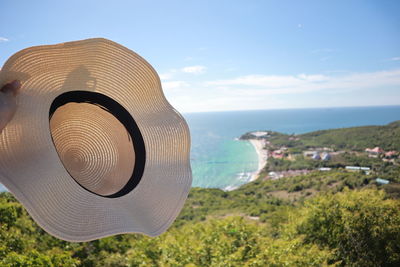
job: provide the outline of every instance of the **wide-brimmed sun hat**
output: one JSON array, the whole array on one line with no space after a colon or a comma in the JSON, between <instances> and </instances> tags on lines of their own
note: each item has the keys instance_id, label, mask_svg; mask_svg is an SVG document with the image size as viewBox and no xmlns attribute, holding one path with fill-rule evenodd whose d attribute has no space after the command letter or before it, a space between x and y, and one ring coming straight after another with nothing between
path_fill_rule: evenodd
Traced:
<instances>
[{"instance_id":1,"label":"wide-brimmed sun hat","mask_svg":"<svg viewBox=\"0 0 400 267\"><path fill-rule=\"evenodd\" d=\"M10 57L0 71L0 84L19 79L23 83L17 98L18 108L13 118L0 134L0 180L26 208L35 221L47 232L59 238L70 241L87 241L115 234L135 232L153 236L163 233L172 223L181 209L191 187L190 148L190 134L185 120L167 101L162 90L160 80L155 70L141 57L127 48L109 40L98 38L87 40L27 48Z\"/></svg>"}]
</instances>

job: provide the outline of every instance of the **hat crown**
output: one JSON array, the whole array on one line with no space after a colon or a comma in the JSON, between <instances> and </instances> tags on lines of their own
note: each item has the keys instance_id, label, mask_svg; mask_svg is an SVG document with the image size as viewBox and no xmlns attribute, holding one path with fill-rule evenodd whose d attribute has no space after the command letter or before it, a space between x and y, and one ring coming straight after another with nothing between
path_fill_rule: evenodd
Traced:
<instances>
[{"instance_id":1,"label":"hat crown","mask_svg":"<svg viewBox=\"0 0 400 267\"><path fill-rule=\"evenodd\" d=\"M87 103L67 103L57 109L51 117L50 122L50 129L55 147L62 163L73 179L86 189L97 194L105 196L114 194L122 189L128 182L133 172L135 160L135 153L131 137L125 127L111 114L107 111L93 104Z\"/></svg>"}]
</instances>

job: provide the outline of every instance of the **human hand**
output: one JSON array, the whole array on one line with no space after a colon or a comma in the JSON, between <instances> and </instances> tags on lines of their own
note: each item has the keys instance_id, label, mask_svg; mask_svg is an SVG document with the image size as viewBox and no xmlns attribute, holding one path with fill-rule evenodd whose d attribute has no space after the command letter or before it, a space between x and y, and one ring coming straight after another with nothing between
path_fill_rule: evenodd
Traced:
<instances>
[{"instance_id":1,"label":"human hand","mask_svg":"<svg viewBox=\"0 0 400 267\"><path fill-rule=\"evenodd\" d=\"M16 101L15 96L17 95L18 91L21 86L21 84L18 80L14 80L14 81L8 83L3 86L0 90L0 132L4 129L6 125L12 118L16 110Z\"/></svg>"}]
</instances>

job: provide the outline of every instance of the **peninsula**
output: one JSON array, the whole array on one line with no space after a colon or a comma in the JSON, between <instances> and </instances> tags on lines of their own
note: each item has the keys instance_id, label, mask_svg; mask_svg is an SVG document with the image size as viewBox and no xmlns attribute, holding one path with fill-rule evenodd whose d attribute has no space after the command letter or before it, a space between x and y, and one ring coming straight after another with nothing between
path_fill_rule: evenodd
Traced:
<instances>
[{"instance_id":1,"label":"peninsula","mask_svg":"<svg viewBox=\"0 0 400 267\"><path fill-rule=\"evenodd\" d=\"M332 169L343 169L349 171L363 171L368 174L373 172L380 173L385 177L387 173L397 170L399 165L400 147L400 121L396 121L387 125L381 126L368 126L316 131L303 134L287 134L271 131L261 131L249 132L241 136L239 139L248 141L255 147L259 160L259 165L257 170L253 175L251 180L253 181L258 178L269 179L278 179L284 177L305 174L315 170L322 171L328 171Z\"/></svg>"}]
</instances>

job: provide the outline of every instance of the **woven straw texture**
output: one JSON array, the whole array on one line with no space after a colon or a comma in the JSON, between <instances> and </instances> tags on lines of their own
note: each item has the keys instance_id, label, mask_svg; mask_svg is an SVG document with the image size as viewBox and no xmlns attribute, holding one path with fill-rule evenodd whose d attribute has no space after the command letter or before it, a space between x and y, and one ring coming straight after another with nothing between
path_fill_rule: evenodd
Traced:
<instances>
[{"instance_id":1,"label":"woven straw texture","mask_svg":"<svg viewBox=\"0 0 400 267\"><path fill-rule=\"evenodd\" d=\"M36 222L49 233L59 238L70 241L87 241L115 234L134 232L155 236L165 231L177 216L183 205L191 185L190 152L190 134L185 120L165 99L157 73L142 57L124 47L109 40L97 38L48 46L31 47L14 54L5 64L0 73L0 84L16 79L22 80L22 87L17 97L18 109L13 119L0 134L0 180L27 209ZM63 93L76 90L101 93L115 100L129 112L136 122L142 135L146 151L145 169L140 183L128 194L115 198L101 197L116 192L125 184L134 167L135 153L125 130L119 121L105 111L91 104L73 103L60 107L49 121L49 109L54 99Z\"/></svg>"}]
</instances>

